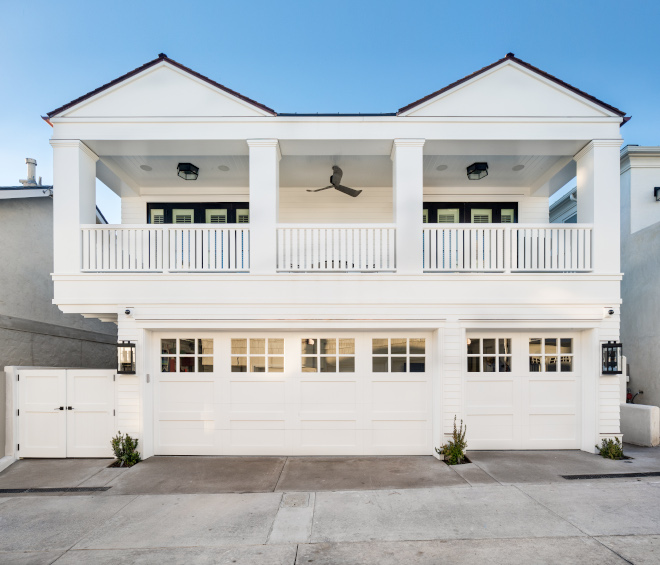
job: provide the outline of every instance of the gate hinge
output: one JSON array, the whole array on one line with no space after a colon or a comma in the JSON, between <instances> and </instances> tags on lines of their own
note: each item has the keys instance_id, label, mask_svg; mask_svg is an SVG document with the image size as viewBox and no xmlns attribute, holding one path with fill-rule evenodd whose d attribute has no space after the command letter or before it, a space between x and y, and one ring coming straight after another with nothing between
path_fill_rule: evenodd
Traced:
<instances>
[{"instance_id":1,"label":"gate hinge","mask_svg":"<svg viewBox=\"0 0 660 565\"><path fill-rule=\"evenodd\" d=\"M20 416L20 409L17 409L17 416Z\"/></svg>"},{"instance_id":2,"label":"gate hinge","mask_svg":"<svg viewBox=\"0 0 660 565\"><path fill-rule=\"evenodd\" d=\"M20 444L17 444L17 451L21 450L20 449Z\"/></svg>"},{"instance_id":3,"label":"gate hinge","mask_svg":"<svg viewBox=\"0 0 660 565\"><path fill-rule=\"evenodd\" d=\"M116 381L116 374L113 374L113 381Z\"/></svg>"},{"instance_id":4,"label":"gate hinge","mask_svg":"<svg viewBox=\"0 0 660 565\"><path fill-rule=\"evenodd\" d=\"M17 374L17 381L20 381L20 376L21 375Z\"/></svg>"},{"instance_id":5,"label":"gate hinge","mask_svg":"<svg viewBox=\"0 0 660 565\"><path fill-rule=\"evenodd\" d=\"M117 415L116 414L116 412L114 408L113 410L113 416Z\"/></svg>"}]
</instances>

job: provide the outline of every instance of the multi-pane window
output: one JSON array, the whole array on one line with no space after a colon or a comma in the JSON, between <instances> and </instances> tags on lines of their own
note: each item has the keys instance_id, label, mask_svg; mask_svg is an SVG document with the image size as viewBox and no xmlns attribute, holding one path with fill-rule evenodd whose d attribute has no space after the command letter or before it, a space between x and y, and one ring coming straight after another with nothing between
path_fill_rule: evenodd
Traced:
<instances>
[{"instance_id":1,"label":"multi-pane window","mask_svg":"<svg viewBox=\"0 0 660 565\"><path fill-rule=\"evenodd\" d=\"M547 338L529 338L529 368L530 372L573 372L573 338L545 337Z\"/></svg>"},{"instance_id":2,"label":"multi-pane window","mask_svg":"<svg viewBox=\"0 0 660 565\"><path fill-rule=\"evenodd\" d=\"M165 222L164 217L164 209L151 209L150 212L150 216L151 222L149 223L156 224L162 224Z\"/></svg>"},{"instance_id":3,"label":"multi-pane window","mask_svg":"<svg viewBox=\"0 0 660 565\"><path fill-rule=\"evenodd\" d=\"M161 339L161 372L213 372L213 339L195 338L165 338Z\"/></svg>"},{"instance_id":4,"label":"multi-pane window","mask_svg":"<svg viewBox=\"0 0 660 565\"><path fill-rule=\"evenodd\" d=\"M372 338L372 372L425 372L426 362L426 357L425 338Z\"/></svg>"},{"instance_id":5,"label":"multi-pane window","mask_svg":"<svg viewBox=\"0 0 660 565\"><path fill-rule=\"evenodd\" d=\"M468 338L467 343L467 372L511 372L512 362L512 338Z\"/></svg>"},{"instance_id":6,"label":"multi-pane window","mask_svg":"<svg viewBox=\"0 0 660 565\"><path fill-rule=\"evenodd\" d=\"M301 366L302 372L355 372L355 338L308 338L301 340Z\"/></svg>"},{"instance_id":7,"label":"multi-pane window","mask_svg":"<svg viewBox=\"0 0 660 565\"><path fill-rule=\"evenodd\" d=\"M231 372L284 372L284 338L233 338L231 341Z\"/></svg>"}]
</instances>

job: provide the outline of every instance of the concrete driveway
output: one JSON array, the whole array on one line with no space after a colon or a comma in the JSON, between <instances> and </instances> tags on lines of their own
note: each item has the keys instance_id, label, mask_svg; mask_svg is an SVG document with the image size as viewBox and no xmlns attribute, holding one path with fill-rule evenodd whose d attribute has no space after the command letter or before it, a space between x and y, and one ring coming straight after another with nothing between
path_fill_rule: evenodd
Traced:
<instances>
[{"instance_id":1,"label":"concrete driveway","mask_svg":"<svg viewBox=\"0 0 660 565\"><path fill-rule=\"evenodd\" d=\"M0 494L0 563L113 563L167 564L176 563L338 564L539 563L656 563L660 561L660 476L615 477L618 473L660 473L660 449L627 449L636 458L630 463L608 461L579 452L472 453L473 464L452 468L429 457L377 458L152 458L125 472L106 468L107 460L21 461L0 474L0 489L56 485L82 487L104 483L108 490L101 493ZM610 479L566 480L560 475L607 474Z\"/></svg>"}]
</instances>

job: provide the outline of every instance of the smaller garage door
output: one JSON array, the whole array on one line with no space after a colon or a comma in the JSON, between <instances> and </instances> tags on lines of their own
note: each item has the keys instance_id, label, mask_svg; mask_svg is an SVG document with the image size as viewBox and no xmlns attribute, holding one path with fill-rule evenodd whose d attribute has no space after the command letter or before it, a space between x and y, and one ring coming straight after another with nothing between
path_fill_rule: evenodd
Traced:
<instances>
[{"instance_id":1,"label":"smaller garage door","mask_svg":"<svg viewBox=\"0 0 660 565\"><path fill-rule=\"evenodd\" d=\"M581 381L579 371L579 339L578 334L541 332L521 335L511 332L492 334L468 334L466 349L467 357L464 392L468 447L476 450L502 449L578 449L580 445L580 397Z\"/></svg>"}]
</instances>

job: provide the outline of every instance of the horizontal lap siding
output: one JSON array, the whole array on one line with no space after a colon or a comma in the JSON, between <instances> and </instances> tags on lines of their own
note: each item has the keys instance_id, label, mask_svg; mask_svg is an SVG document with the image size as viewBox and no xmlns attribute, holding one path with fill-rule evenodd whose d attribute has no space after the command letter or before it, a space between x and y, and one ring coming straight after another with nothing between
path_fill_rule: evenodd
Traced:
<instances>
[{"instance_id":1,"label":"horizontal lap siding","mask_svg":"<svg viewBox=\"0 0 660 565\"><path fill-rule=\"evenodd\" d=\"M458 324L448 323L444 331L442 356L441 358L443 379L442 380L443 412L442 432L444 436L450 435L453 429L454 417L459 421L463 418L462 407L463 402L462 371L462 339L463 331Z\"/></svg>"},{"instance_id":2,"label":"horizontal lap siding","mask_svg":"<svg viewBox=\"0 0 660 565\"><path fill-rule=\"evenodd\" d=\"M121 198L121 220L122 224L147 224L146 205L146 201L141 198Z\"/></svg>"},{"instance_id":3,"label":"horizontal lap siding","mask_svg":"<svg viewBox=\"0 0 660 565\"><path fill-rule=\"evenodd\" d=\"M392 187L372 187L364 188L362 193L356 199L334 189L330 189L316 193L308 193L305 188L295 187L280 187L279 199L280 203L279 222L284 223L389 223L393 222L392 203ZM422 213L420 209L420 225L422 220Z\"/></svg>"},{"instance_id":4,"label":"horizontal lap siding","mask_svg":"<svg viewBox=\"0 0 660 565\"><path fill-rule=\"evenodd\" d=\"M620 405L621 401L620 390L620 376L599 376L599 434L616 434L620 433ZM605 319L601 325L600 332L600 341L606 341L612 340L619 341L619 335L620 319L617 305L614 304L610 306L615 309L615 314ZM599 358L598 371L600 375L601 351L598 350Z\"/></svg>"}]
</instances>

